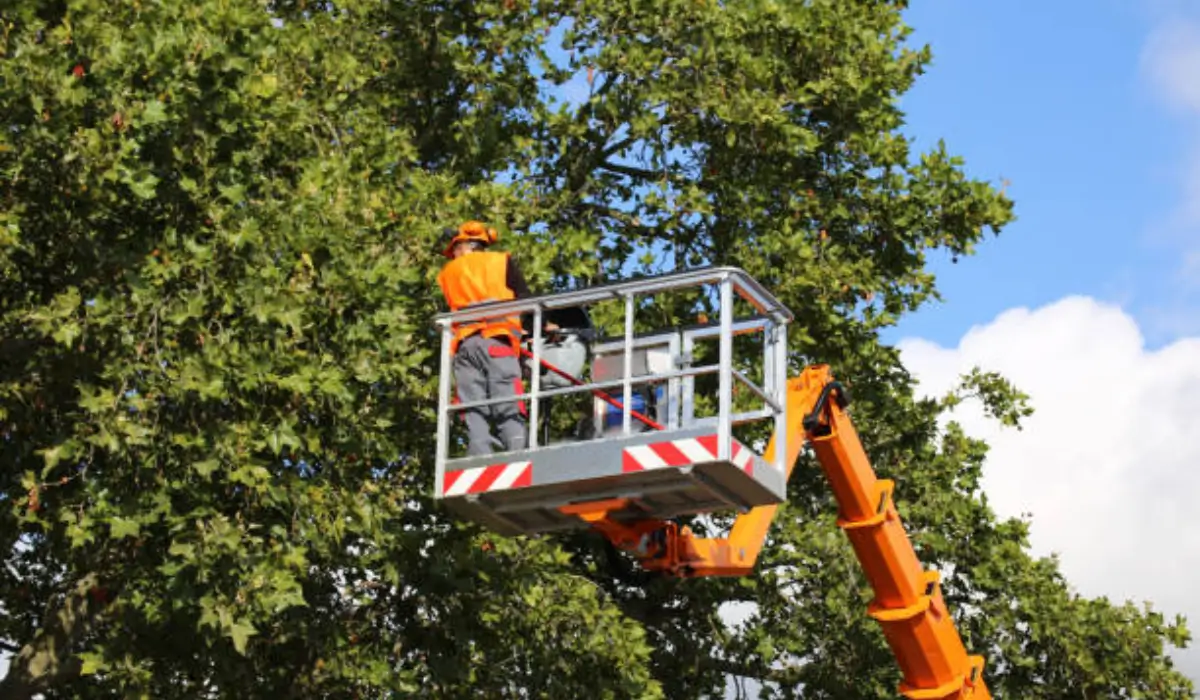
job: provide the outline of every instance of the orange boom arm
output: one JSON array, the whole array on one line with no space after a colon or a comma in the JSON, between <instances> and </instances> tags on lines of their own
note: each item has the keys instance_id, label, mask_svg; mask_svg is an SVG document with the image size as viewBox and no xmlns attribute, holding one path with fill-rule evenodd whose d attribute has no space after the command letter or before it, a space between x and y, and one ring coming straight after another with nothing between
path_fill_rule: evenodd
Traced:
<instances>
[{"instance_id":1,"label":"orange boom arm","mask_svg":"<svg viewBox=\"0 0 1200 700\"><path fill-rule=\"evenodd\" d=\"M770 463L777 449L784 449L789 478L805 442L809 443L827 477L839 506L838 526L845 532L876 596L866 612L879 623L904 676L898 692L911 700L988 700L992 697L982 678L983 657L968 655L944 601L938 572L923 570L892 501L893 481L877 479L845 407L848 399L826 365L814 365L788 383L787 432L772 437L764 457ZM607 518L609 512L620 509L622 499L566 505L560 509L585 520L620 548L639 558L645 569L675 576L733 576L750 574L761 551L778 505L760 506L737 517L728 538L700 538L674 523L654 520L625 523Z\"/></svg>"}]
</instances>

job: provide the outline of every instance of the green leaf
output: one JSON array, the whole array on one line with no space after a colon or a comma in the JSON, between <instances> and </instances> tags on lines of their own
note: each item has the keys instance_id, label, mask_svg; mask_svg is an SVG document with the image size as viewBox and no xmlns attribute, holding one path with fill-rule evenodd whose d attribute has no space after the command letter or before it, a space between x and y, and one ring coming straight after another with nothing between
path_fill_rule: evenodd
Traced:
<instances>
[{"instance_id":1,"label":"green leaf","mask_svg":"<svg viewBox=\"0 0 1200 700\"><path fill-rule=\"evenodd\" d=\"M220 468L220 461L216 459L207 459L193 463L192 468L200 477L207 478Z\"/></svg>"},{"instance_id":2,"label":"green leaf","mask_svg":"<svg viewBox=\"0 0 1200 700\"><path fill-rule=\"evenodd\" d=\"M79 654L82 663L80 669L80 673L85 676L94 675L107 669L107 665L103 659L103 655L92 652L83 652Z\"/></svg>"},{"instance_id":3,"label":"green leaf","mask_svg":"<svg viewBox=\"0 0 1200 700\"><path fill-rule=\"evenodd\" d=\"M140 523L136 520L120 517L114 517L110 520L111 536L115 539L120 539L137 536L140 532Z\"/></svg>"},{"instance_id":4,"label":"green leaf","mask_svg":"<svg viewBox=\"0 0 1200 700\"><path fill-rule=\"evenodd\" d=\"M156 187L159 182L159 178L152 174L147 173L142 176L134 180L130 180L128 183L131 190L136 196L142 199L153 199L156 195Z\"/></svg>"},{"instance_id":5,"label":"green leaf","mask_svg":"<svg viewBox=\"0 0 1200 700\"><path fill-rule=\"evenodd\" d=\"M179 557L191 561L195 556L195 546L191 544L176 542L172 542L168 551L170 555Z\"/></svg>"},{"instance_id":6,"label":"green leaf","mask_svg":"<svg viewBox=\"0 0 1200 700\"><path fill-rule=\"evenodd\" d=\"M239 654L244 654L249 637L258 633L253 625L243 621L239 621L231 625L228 631L228 635L233 642L235 648Z\"/></svg>"},{"instance_id":7,"label":"green leaf","mask_svg":"<svg viewBox=\"0 0 1200 700\"><path fill-rule=\"evenodd\" d=\"M70 347L82 334L82 327L77 323L73 321L66 321L59 325L52 335L53 339L64 346Z\"/></svg>"},{"instance_id":8,"label":"green leaf","mask_svg":"<svg viewBox=\"0 0 1200 700\"><path fill-rule=\"evenodd\" d=\"M225 199L232 204L238 204L244 201L245 197L245 186L241 184L236 184L232 185L218 185L218 190Z\"/></svg>"},{"instance_id":9,"label":"green leaf","mask_svg":"<svg viewBox=\"0 0 1200 700\"><path fill-rule=\"evenodd\" d=\"M156 98L148 102L142 113L141 118L142 124L146 126L151 126L162 122L166 120L167 116L164 103Z\"/></svg>"}]
</instances>

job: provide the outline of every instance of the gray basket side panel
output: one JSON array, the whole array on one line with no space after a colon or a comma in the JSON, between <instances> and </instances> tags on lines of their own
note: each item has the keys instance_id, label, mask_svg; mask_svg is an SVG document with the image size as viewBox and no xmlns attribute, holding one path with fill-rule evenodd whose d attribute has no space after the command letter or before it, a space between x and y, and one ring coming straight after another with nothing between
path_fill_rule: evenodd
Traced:
<instances>
[{"instance_id":1,"label":"gray basket side panel","mask_svg":"<svg viewBox=\"0 0 1200 700\"><path fill-rule=\"evenodd\" d=\"M578 461L580 452L585 455L603 456L599 453L592 453L593 449L613 449L618 459L616 470L620 471L619 457L625 447L708 435L714 432L712 426L696 426L685 429L643 432L626 437L619 436L576 442L560 443L531 450L523 450L447 460L446 472L451 472L466 469L529 460L534 462L536 472L537 464L545 459L554 464L560 464L564 461Z\"/></svg>"},{"instance_id":2,"label":"gray basket side panel","mask_svg":"<svg viewBox=\"0 0 1200 700\"><path fill-rule=\"evenodd\" d=\"M754 459L753 475L756 480L782 500L786 497L786 485L787 481L785 473L775 468L773 464L756 455Z\"/></svg>"}]
</instances>

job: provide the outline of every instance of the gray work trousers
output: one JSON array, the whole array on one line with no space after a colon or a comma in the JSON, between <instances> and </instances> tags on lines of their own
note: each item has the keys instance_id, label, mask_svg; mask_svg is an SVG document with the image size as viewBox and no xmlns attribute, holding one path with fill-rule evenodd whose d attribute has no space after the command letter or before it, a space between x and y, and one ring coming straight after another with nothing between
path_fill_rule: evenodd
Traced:
<instances>
[{"instance_id":1,"label":"gray work trousers","mask_svg":"<svg viewBox=\"0 0 1200 700\"><path fill-rule=\"evenodd\" d=\"M458 398L463 403L515 395L523 392L521 369L516 351L507 338L486 338L478 333L462 340L452 362ZM526 447L526 409L523 401L503 401L495 404L463 410L458 413L466 424L468 436L468 456L493 453L493 442L488 420L495 426L504 450L518 450Z\"/></svg>"}]
</instances>

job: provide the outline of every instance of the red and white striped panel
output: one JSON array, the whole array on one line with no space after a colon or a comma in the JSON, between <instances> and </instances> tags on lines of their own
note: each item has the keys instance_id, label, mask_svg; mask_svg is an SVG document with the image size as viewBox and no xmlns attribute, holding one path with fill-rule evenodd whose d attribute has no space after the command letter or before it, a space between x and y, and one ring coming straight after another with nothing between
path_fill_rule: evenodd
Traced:
<instances>
[{"instance_id":1,"label":"red and white striped panel","mask_svg":"<svg viewBox=\"0 0 1200 700\"><path fill-rule=\"evenodd\" d=\"M499 464L445 473L443 481L443 495L447 497L496 491L529 486L532 478L532 461L521 461L505 464Z\"/></svg>"},{"instance_id":2,"label":"red and white striped panel","mask_svg":"<svg viewBox=\"0 0 1200 700\"><path fill-rule=\"evenodd\" d=\"M706 435L695 438L680 439L625 448L623 452L622 467L623 473L671 467L684 467L692 464L716 461L717 443L717 435ZM753 452L736 440L731 440L732 463L747 474L753 474L754 460Z\"/></svg>"}]
</instances>

